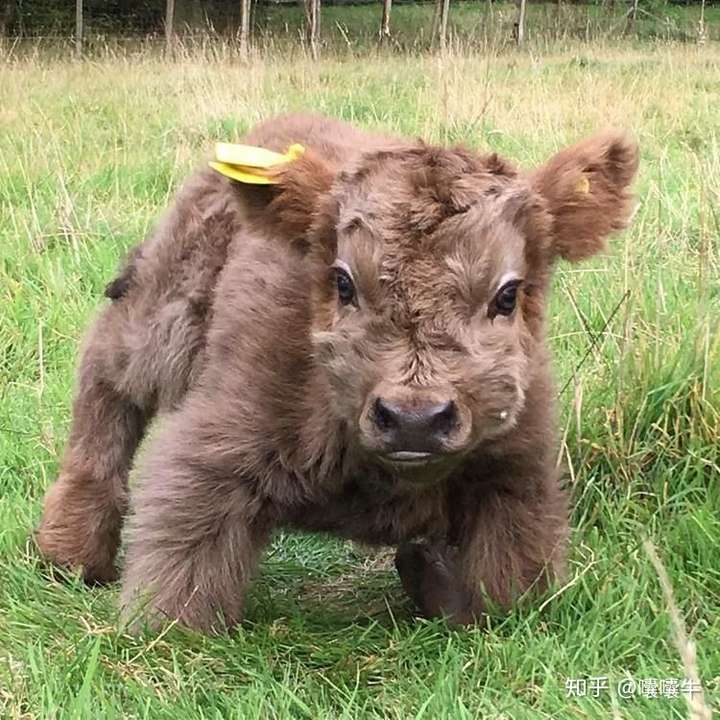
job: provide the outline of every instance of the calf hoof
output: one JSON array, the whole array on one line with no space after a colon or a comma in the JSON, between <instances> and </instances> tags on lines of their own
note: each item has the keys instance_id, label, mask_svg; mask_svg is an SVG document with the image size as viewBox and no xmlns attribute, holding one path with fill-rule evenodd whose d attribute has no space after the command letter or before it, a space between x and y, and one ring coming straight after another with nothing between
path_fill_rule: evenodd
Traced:
<instances>
[{"instance_id":1,"label":"calf hoof","mask_svg":"<svg viewBox=\"0 0 720 720\"><path fill-rule=\"evenodd\" d=\"M60 480L47 492L42 520L35 534L35 542L42 556L57 567L73 572L79 571L87 584L104 584L117 580L119 574L115 564L115 557L120 539L121 514L116 508L107 505L100 507L82 502L83 491Z\"/></svg>"},{"instance_id":2,"label":"calf hoof","mask_svg":"<svg viewBox=\"0 0 720 720\"><path fill-rule=\"evenodd\" d=\"M453 624L465 625L474 621L469 606L469 596L458 575L455 559L457 549L440 544L406 543L399 547L394 561L403 586L406 592L423 615L429 618L444 617Z\"/></svg>"}]
</instances>

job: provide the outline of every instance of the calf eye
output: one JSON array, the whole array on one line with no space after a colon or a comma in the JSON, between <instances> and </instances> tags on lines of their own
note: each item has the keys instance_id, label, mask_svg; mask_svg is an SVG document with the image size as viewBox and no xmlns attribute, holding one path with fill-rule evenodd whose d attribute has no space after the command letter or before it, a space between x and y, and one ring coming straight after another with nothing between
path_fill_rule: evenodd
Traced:
<instances>
[{"instance_id":1,"label":"calf eye","mask_svg":"<svg viewBox=\"0 0 720 720\"><path fill-rule=\"evenodd\" d=\"M355 299L355 288L352 280L349 274L342 268L337 267L335 268L336 276L336 281L339 301L343 305L348 305L354 303Z\"/></svg>"},{"instance_id":2,"label":"calf eye","mask_svg":"<svg viewBox=\"0 0 720 720\"><path fill-rule=\"evenodd\" d=\"M517 292L522 280L512 280L503 285L496 294L489 308L488 313L489 317L493 318L497 315L510 316L515 309L517 300Z\"/></svg>"}]
</instances>

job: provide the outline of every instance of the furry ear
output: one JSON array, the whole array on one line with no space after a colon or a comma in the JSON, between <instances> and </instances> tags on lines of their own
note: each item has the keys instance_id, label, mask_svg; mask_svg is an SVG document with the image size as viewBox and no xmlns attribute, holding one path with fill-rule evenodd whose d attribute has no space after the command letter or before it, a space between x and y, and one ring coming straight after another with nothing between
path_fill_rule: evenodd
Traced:
<instances>
[{"instance_id":1,"label":"furry ear","mask_svg":"<svg viewBox=\"0 0 720 720\"><path fill-rule=\"evenodd\" d=\"M326 197L332 186L337 170L311 151L307 151L302 157L283 167L277 175L277 183L272 186L272 197L266 208L266 217L275 224L283 235L292 239L304 239L315 222Z\"/></svg>"},{"instance_id":2,"label":"furry ear","mask_svg":"<svg viewBox=\"0 0 720 720\"><path fill-rule=\"evenodd\" d=\"M590 257L603 249L607 235L626 227L634 209L634 200L629 188L638 168L638 149L636 143L622 133L608 132L588 139L559 153L531 174L530 179L535 189L545 199L551 218L551 229L553 253L571 261L577 261Z\"/></svg>"},{"instance_id":3,"label":"furry ear","mask_svg":"<svg viewBox=\"0 0 720 720\"><path fill-rule=\"evenodd\" d=\"M287 241L305 251L308 246L308 236L328 202L329 194L338 169L309 149L301 157L267 171L269 182L261 184L233 183L243 202L251 225L260 231Z\"/></svg>"}]
</instances>

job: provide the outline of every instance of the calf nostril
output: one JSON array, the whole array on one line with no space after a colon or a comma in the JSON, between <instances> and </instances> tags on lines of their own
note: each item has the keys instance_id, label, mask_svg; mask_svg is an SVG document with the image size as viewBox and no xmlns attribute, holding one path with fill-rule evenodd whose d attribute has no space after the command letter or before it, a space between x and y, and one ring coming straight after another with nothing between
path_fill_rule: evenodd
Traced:
<instances>
[{"instance_id":1,"label":"calf nostril","mask_svg":"<svg viewBox=\"0 0 720 720\"><path fill-rule=\"evenodd\" d=\"M380 430L387 430L396 428L398 424L397 412L390 406L385 403L381 398L377 398L374 403L373 409L374 419L375 423Z\"/></svg>"},{"instance_id":2,"label":"calf nostril","mask_svg":"<svg viewBox=\"0 0 720 720\"><path fill-rule=\"evenodd\" d=\"M456 424L457 418L457 409L454 401L448 401L434 406L430 413L430 424L433 431L437 433L446 434L450 432Z\"/></svg>"}]
</instances>

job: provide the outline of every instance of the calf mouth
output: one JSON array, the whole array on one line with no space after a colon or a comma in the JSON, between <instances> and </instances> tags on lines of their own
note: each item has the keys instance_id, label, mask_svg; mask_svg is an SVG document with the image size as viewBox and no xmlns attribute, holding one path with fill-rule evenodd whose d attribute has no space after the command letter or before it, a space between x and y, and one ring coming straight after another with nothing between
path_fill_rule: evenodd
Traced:
<instances>
[{"instance_id":1,"label":"calf mouth","mask_svg":"<svg viewBox=\"0 0 720 720\"><path fill-rule=\"evenodd\" d=\"M444 456L439 454L430 452L408 451L397 451L389 453L380 456L381 460L389 464L400 467L422 467L442 461Z\"/></svg>"},{"instance_id":2,"label":"calf mouth","mask_svg":"<svg viewBox=\"0 0 720 720\"><path fill-rule=\"evenodd\" d=\"M382 454L376 456L380 463L395 476L416 483L425 484L439 481L446 477L459 460L458 453L413 451L396 451Z\"/></svg>"}]
</instances>

